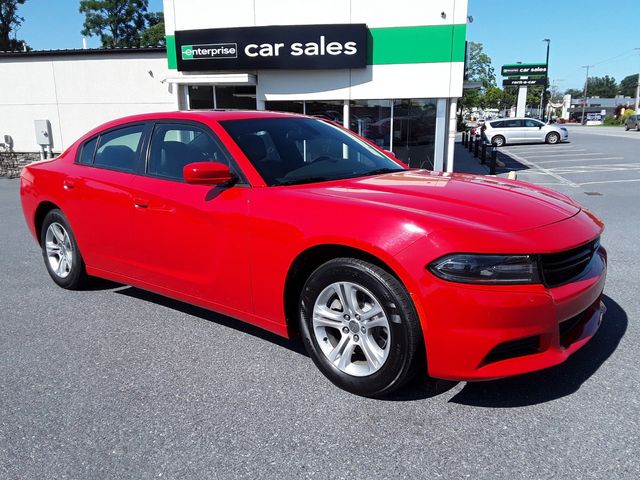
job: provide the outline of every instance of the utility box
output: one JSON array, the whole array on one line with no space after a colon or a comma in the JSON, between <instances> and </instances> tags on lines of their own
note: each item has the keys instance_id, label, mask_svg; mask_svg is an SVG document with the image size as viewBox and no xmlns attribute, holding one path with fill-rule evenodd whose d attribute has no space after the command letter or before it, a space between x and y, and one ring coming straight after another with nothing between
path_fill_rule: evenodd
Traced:
<instances>
[{"instance_id":1,"label":"utility box","mask_svg":"<svg viewBox=\"0 0 640 480\"><path fill-rule=\"evenodd\" d=\"M43 119L45 120L35 120L34 122L36 138L36 143L42 147L53 147L53 139L52 135L51 124L49 120Z\"/></svg>"}]
</instances>

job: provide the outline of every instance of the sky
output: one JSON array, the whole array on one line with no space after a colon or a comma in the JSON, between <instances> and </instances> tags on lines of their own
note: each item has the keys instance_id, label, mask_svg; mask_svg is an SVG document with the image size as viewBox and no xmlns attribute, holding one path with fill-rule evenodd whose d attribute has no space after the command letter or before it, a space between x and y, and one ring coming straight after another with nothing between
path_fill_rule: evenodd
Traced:
<instances>
[{"instance_id":1,"label":"sky","mask_svg":"<svg viewBox=\"0 0 640 480\"><path fill-rule=\"evenodd\" d=\"M77 48L82 48L82 37L81 32L84 19L84 15L79 13L79 0L28 0L18 10L19 15L25 19L17 34L17 38L26 41L29 46L35 50ZM162 11L162 0L150 0L148 12ZM87 41L90 48L96 48L100 47L99 37L88 37Z\"/></svg>"},{"instance_id":2,"label":"sky","mask_svg":"<svg viewBox=\"0 0 640 480\"><path fill-rule=\"evenodd\" d=\"M583 89L586 71L582 66L591 65L589 76L612 76L619 82L628 75L640 72L640 49L640 35L638 35L640 18L640 0L473 0L469 0L468 14L474 18L467 28L467 40L483 43L485 52L491 57L497 76L498 84L501 85L500 66L512 63L545 63L546 45L543 39L550 38L549 80L551 85L555 84L560 91L572 88Z\"/></svg>"},{"instance_id":3,"label":"sky","mask_svg":"<svg viewBox=\"0 0 640 480\"><path fill-rule=\"evenodd\" d=\"M583 87L586 72L582 65L592 65L590 76L612 75L618 82L626 76L640 72L640 49L640 37L637 33L640 20L640 0L469 0L469 15L473 17L473 22L468 24L467 40L483 43L485 51L491 58L501 85L500 66L520 61L524 63L544 63L547 50L543 38L550 38L549 82L560 90ZM29 0L18 10L25 20L17 35L35 49L81 48L83 15L78 12L79 0ZM149 0L149 12L162 10L162 0ZM99 38L87 38L89 47L100 47Z\"/></svg>"}]
</instances>

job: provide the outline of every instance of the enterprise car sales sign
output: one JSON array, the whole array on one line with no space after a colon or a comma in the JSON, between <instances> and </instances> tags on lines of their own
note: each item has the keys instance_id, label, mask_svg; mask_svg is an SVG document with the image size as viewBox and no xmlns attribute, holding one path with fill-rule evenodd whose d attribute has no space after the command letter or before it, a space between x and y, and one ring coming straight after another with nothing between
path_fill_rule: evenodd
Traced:
<instances>
[{"instance_id":1,"label":"enterprise car sales sign","mask_svg":"<svg viewBox=\"0 0 640 480\"><path fill-rule=\"evenodd\" d=\"M502 66L501 71L502 76L508 77L511 76L547 76L547 68L546 64L516 64L514 65L506 65Z\"/></svg>"},{"instance_id":2,"label":"enterprise car sales sign","mask_svg":"<svg viewBox=\"0 0 640 480\"><path fill-rule=\"evenodd\" d=\"M178 71L222 70L231 69L331 69L366 68L367 58L368 30L365 24L329 24L323 25L280 26L250 27L178 31L175 34Z\"/></svg>"}]
</instances>

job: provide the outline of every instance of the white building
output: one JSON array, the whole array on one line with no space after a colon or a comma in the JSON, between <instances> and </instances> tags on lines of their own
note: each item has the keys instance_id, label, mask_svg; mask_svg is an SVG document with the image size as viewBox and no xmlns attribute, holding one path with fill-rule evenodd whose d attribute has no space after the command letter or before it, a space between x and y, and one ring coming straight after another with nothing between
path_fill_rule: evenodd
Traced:
<instances>
[{"instance_id":1,"label":"white building","mask_svg":"<svg viewBox=\"0 0 640 480\"><path fill-rule=\"evenodd\" d=\"M236 0L232 3L207 0L164 0L167 49L41 52L0 54L0 135L10 135L16 151L37 151L33 120L44 119L51 121L54 150L61 151L87 130L111 118L141 112L181 109L239 108L292 111L331 118L376 142L413 166L452 170L456 101L462 95L467 9L467 0L397 0L391 4L382 0L340 0L306 1L282 0Z\"/></svg>"}]
</instances>

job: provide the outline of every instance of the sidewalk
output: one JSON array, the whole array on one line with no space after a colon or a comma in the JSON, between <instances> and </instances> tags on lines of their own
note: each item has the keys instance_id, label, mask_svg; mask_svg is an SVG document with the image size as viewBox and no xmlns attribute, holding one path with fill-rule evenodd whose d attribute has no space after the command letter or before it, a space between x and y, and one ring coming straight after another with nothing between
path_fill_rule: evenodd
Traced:
<instances>
[{"instance_id":1,"label":"sidewalk","mask_svg":"<svg viewBox=\"0 0 640 480\"><path fill-rule=\"evenodd\" d=\"M460 135L458 135L456 139L454 153L454 172L484 175L489 175L489 165L482 165L480 157L476 158L473 156L473 152L469 152L462 144Z\"/></svg>"}]
</instances>

